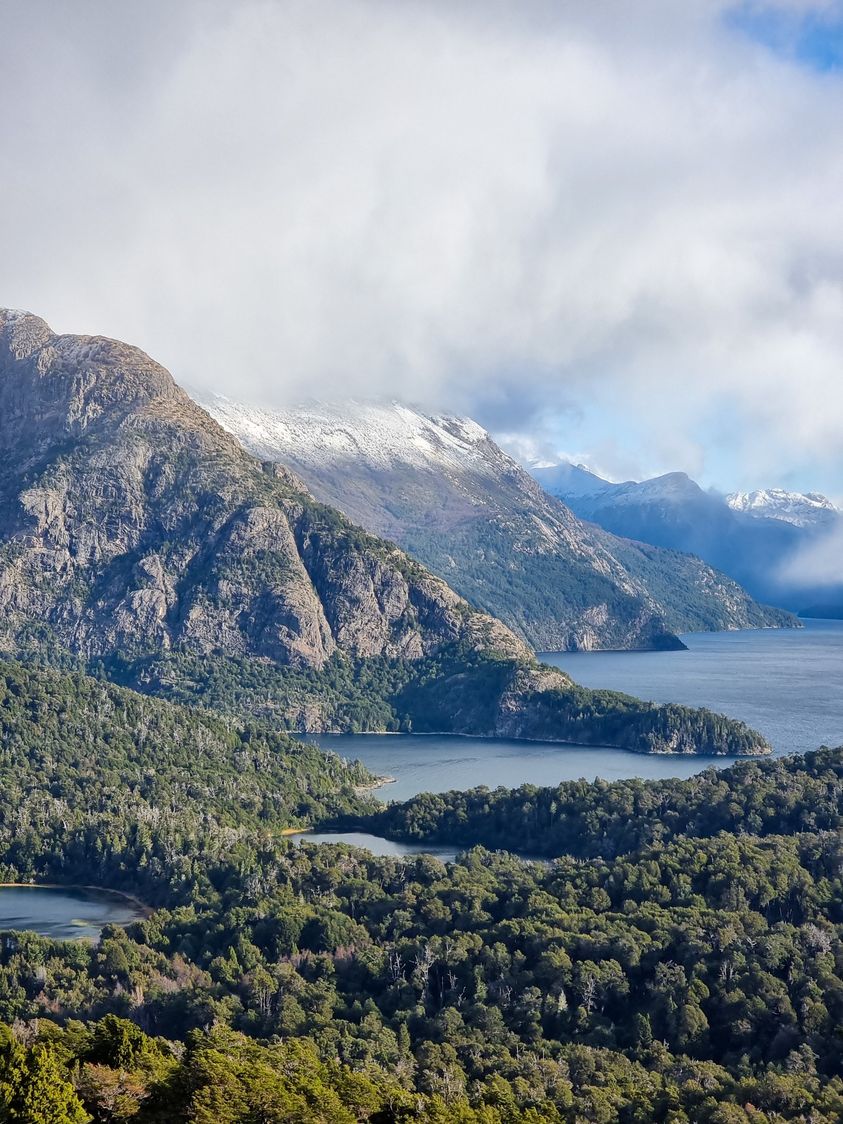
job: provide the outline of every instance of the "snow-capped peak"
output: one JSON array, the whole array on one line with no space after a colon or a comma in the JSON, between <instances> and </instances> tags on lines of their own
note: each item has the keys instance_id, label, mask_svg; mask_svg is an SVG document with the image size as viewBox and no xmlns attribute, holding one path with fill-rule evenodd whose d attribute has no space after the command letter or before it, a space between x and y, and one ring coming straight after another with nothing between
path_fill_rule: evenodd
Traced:
<instances>
[{"instance_id":1,"label":"snow-capped peak","mask_svg":"<svg viewBox=\"0 0 843 1124\"><path fill-rule=\"evenodd\" d=\"M248 451L262 459L287 461L292 464L328 465L350 459L379 468L410 464L423 467L434 463L452 470L481 468L488 459L491 439L486 431L470 418L442 415L430 416L396 401L347 400L335 403L316 403L274 410L260 408L236 402L224 397L203 395L196 398L216 421L235 436Z\"/></svg>"},{"instance_id":2,"label":"snow-capped peak","mask_svg":"<svg viewBox=\"0 0 843 1124\"><path fill-rule=\"evenodd\" d=\"M612 488L611 483L593 472L585 464L575 464L569 460L553 464L534 464L528 469L533 476L549 494L563 498L579 496L584 497L595 496Z\"/></svg>"},{"instance_id":3,"label":"snow-capped peak","mask_svg":"<svg viewBox=\"0 0 843 1124\"><path fill-rule=\"evenodd\" d=\"M840 510L825 496L819 493L797 493L775 488L733 493L726 497L727 504L734 510L756 517L777 519L798 526L804 527L831 522L841 514Z\"/></svg>"}]
</instances>

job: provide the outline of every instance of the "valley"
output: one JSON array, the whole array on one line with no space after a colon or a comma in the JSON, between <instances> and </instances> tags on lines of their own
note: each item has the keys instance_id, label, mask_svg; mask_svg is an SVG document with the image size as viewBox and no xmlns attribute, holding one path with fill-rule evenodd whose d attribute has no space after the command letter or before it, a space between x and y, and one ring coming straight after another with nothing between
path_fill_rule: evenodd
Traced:
<instances>
[{"instance_id":1,"label":"valley","mask_svg":"<svg viewBox=\"0 0 843 1124\"><path fill-rule=\"evenodd\" d=\"M414 558L319 501L288 467L249 455L142 352L110 339L56 336L35 316L0 313L0 652L0 870L9 928L0 932L0 1115L31 1124L98 1121L307 1124L426 1124L554 1124L681 1119L717 1124L779 1103L776 1080L810 1050L814 1068L790 1080L820 1124L834 1123L843 1092L831 1038L843 1012L838 995L841 749L782 756L793 746L769 714L790 715L806 740L838 729L839 713L810 687L839 669L841 633L833 624L740 631L735 624L792 625L695 560L600 536L558 506L579 548L591 543L582 610L602 557L614 579L641 567L635 594L662 638L647 651L582 651L537 657L520 636L456 592ZM700 625L699 612L729 605L728 632L669 634L655 591ZM74 886L100 886L145 903L140 913L110 913L69 897ZM612 594L596 618L623 630L628 622ZM595 648L599 635L578 633L573 648ZM28 1111L34 1097L51 1106L52 1117ZM783 691L782 665L800 671ZM625 693L637 674L642 700ZM760 977L769 999L755 1003Z\"/></svg>"},{"instance_id":2,"label":"valley","mask_svg":"<svg viewBox=\"0 0 843 1124\"><path fill-rule=\"evenodd\" d=\"M533 476L549 493L566 503L578 516L610 532L660 547L695 554L743 585L753 596L807 616L834 618L843 602L843 583L832 560L838 555L837 540L843 529L843 514L825 495L772 489L724 494L704 490L684 472L672 472L652 479L612 483L589 471L586 466L562 463L530 469Z\"/></svg>"}]
</instances>

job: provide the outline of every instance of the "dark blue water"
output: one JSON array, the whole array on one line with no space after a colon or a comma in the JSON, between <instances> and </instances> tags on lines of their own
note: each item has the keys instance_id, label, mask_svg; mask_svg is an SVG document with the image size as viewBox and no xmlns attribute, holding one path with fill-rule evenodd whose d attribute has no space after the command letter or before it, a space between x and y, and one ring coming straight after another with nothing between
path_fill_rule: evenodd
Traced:
<instances>
[{"instance_id":1,"label":"dark blue water","mask_svg":"<svg viewBox=\"0 0 843 1124\"><path fill-rule=\"evenodd\" d=\"M582 685L616 689L657 702L675 702L707 707L744 720L765 734L777 754L808 750L823 744L843 744L843 621L808 621L803 630L768 630L689 635L683 638L690 648L686 652L545 654L541 658L565 669ZM713 765L720 767L733 763L731 758L648 756L623 751L492 739L410 735L319 736L317 742L350 758L359 758L375 773L397 779L378 791L384 800L404 800L421 791L439 792L483 785L512 787L524 783L551 785L566 779L686 777Z\"/></svg>"},{"instance_id":2,"label":"dark blue water","mask_svg":"<svg viewBox=\"0 0 843 1124\"><path fill-rule=\"evenodd\" d=\"M141 916L142 912L127 899L96 891L33 886L0 886L0 930L29 930L54 939L96 939L106 923L127 924Z\"/></svg>"},{"instance_id":3,"label":"dark blue water","mask_svg":"<svg viewBox=\"0 0 843 1124\"><path fill-rule=\"evenodd\" d=\"M843 745L843 621L808 620L800 630L757 630L683 635L688 652L543 654L541 658L562 668L583 686L612 688L655 702L673 702L706 707L743 720L764 734L777 753L803 752L822 745Z\"/></svg>"}]
</instances>

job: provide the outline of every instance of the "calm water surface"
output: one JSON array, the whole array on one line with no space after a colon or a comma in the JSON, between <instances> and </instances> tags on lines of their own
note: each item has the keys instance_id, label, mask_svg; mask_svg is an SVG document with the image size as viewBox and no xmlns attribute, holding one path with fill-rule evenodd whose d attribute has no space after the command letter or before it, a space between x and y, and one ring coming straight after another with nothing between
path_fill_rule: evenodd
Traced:
<instances>
[{"instance_id":1,"label":"calm water surface","mask_svg":"<svg viewBox=\"0 0 843 1124\"><path fill-rule=\"evenodd\" d=\"M127 924L142 916L142 912L126 899L96 891L32 886L0 887L0 930L29 930L54 939L96 939L106 923Z\"/></svg>"},{"instance_id":2,"label":"calm water surface","mask_svg":"<svg viewBox=\"0 0 843 1124\"><path fill-rule=\"evenodd\" d=\"M303 842L312 843L343 843L367 849L377 856L400 857L422 854L432 855L444 861L452 861L458 852L453 848L408 844L391 841L382 837L363 832L324 833L316 832L305 832L290 837L297 846Z\"/></svg>"},{"instance_id":3,"label":"calm water surface","mask_svg":"<svg viewBox=\"0 0 843 1124\"><path fill-rule=\"evenodd\" d=\"M805 629L747 631L684 636L688 652L544 654L541 658L565 669L582 685L615 689L654 701L704 706L744 720L765 734L777 753L805 751L823 744L843 745L843 622L807 621ZM712 766L722 767L733 762L732 758L649 756L622 751L492 739L412 735L318 736L319 744L351 758L360 758L374 773L396 777L396 782L378 790L382 800L404 800L421 791L440 792L479 786L553 785L565 779L686 777Z\"/></svg>"},{"instance_id":4,"label":"calm water surface","mask_svg":"<svg viewBox=\"0 0 843 1124\"><path fill-rule=\"evenodd\" d=\"M683 635L689 651L674 653L600 653L546 654L540 658L561 667L584 686L613 688L656 702L673 702L706 707L742 719L764 734L777 753L804 752L822 745L843 745L843 621L807 620L803 630L760 630Z\"/></svg>"},{"instance_id":5,"label":"calm water surface","mask_svg":"<svg viewBox=\"0 0 843 1124\"><path fill-rule=\"evenodd\" d=\"M430 855L444 862L454 861L459 853L454 847L418 844L408 844L392 841L383 837L363 832L303 832L290 837L296 846L305 843L337 844L342 843L367 849L377 856L398 857L411 857L422 854ZM544 857L524 853L518 856L522 861L548 865L548 860Z\"/></svg>"}]
</instances>

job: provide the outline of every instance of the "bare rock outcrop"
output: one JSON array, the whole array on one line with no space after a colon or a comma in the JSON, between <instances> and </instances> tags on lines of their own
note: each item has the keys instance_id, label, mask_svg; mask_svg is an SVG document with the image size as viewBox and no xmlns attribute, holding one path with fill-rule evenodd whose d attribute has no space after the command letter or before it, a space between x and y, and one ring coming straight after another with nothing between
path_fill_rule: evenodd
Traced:
<instances>
[{"instance_id":1,"label":"bare rock outcrop","mask_svg":"<svg viewBox=\"0 0 843 1124\"><path fill-rule=\"evenodd\" d=\"M396 549L358 530L338 513L317 503L294 474L255 460L179 388L168 373L139 349L100 337L55 336L37 316L0 311L0 611L0 647L14 652L35 632L88 660L119 654L137 657L169 650L263 658L279 664L320 668L337 649L354 657L386 656L414 660L456 640L481 645L491 638L514 654L527 651L502 625L482 620L450 589Z\"/></svg>"}]
</instances>

